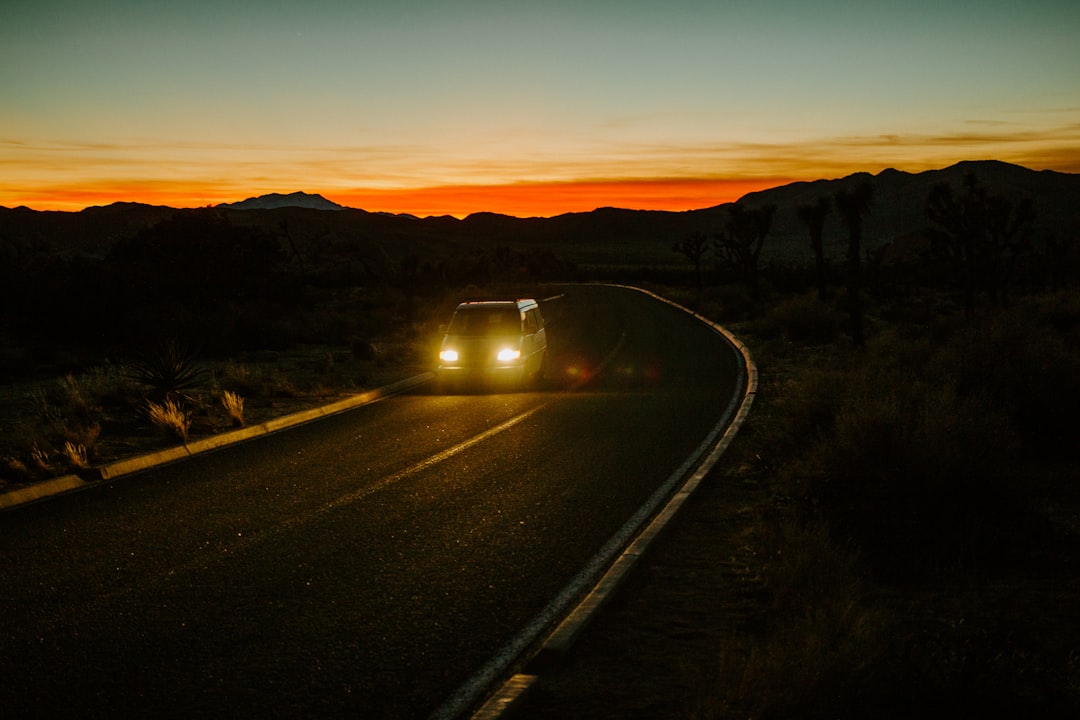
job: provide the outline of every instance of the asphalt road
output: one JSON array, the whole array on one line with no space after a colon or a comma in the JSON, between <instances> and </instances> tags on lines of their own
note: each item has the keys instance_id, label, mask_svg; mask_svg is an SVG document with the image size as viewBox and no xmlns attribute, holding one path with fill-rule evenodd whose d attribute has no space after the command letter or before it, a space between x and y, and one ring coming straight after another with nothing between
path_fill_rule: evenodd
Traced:
<instances>
[{"instance_id":1,"label":"asphalt road","mask_svg":"<svg viewBox=\"0 0 1080 720\"><path fill-rule=\"evenodd\" d=\"M572 286L564 297L545 303L552 353L547 383L523 393L405 394L297 428L0 515L0 713L5 717L345 717L414 718L427 716L547 604L706 437L736 392L737 356L718 334L672 307L626 289Z\"/></svg>"}]
</instances>

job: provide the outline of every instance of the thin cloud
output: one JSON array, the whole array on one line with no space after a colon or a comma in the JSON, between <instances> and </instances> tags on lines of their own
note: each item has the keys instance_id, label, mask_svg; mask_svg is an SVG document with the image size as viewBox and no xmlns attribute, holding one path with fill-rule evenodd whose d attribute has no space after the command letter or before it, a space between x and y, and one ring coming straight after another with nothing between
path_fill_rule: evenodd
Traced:
<instances>
[{"instance_id":1,"label":"thin cloud","mask_svg":"<svg viewBox=\"0 0 1080 720\"><path fill-rule=\"evenodd\" d=\"M840 177L859 171L876 172L889 167L915 172L970 159L993 158L1037 169L1080 172L1080 122L1059 123L1041 128L993 119L967 121L957 130L938 133L887 133L811 138L777 142L646 143L604 142L581 145L581 150L531 148L513 153L485 147L478 156L473 148L440 149L419 144L286 147L256 143L183 142L159 143L143 138L123 143L0 139L0 206L28 205L42 209L70 209L125 200L187 206L233 201L257 194L305 189L353 206L398 212L462 215L484 210L521 214L549 215L604 206L681 210L720 204L744 188L758 189L790 181Z\"/></svg>"}]
</instances>

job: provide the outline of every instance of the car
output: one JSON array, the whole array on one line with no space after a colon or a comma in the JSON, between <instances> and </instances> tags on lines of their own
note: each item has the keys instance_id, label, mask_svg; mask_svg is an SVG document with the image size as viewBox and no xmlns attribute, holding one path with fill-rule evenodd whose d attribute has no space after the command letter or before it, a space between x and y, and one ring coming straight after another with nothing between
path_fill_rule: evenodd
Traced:
<instances>
[{"instance_id":1,"label":"car","mask_svg":"<svg viewBox=\"0 0 1080 720\"><path fill-rule=\"evenodd\" d=\"M462 382L481 382L518 387L543 378L547 362L547 338L544 319L536 299L511 300L487 300L462 302L456 308L442 338L436 371L437 384L443 388Z\"/></svg>"}]
</instances>

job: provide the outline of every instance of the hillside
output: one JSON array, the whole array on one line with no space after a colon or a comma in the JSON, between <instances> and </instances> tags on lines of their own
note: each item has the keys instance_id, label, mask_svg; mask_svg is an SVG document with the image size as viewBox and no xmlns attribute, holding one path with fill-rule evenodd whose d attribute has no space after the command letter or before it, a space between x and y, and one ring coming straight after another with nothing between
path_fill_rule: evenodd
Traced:
<instances>
[{"instance_id":1,"label":"hillside","mask_svg":"<svg viewBox=\"0 0 1080 720\"><path fill-rule=\"evenodd\" d=\"M739 202L753 206L776 204L777 210L763 253L766 259L778 257L805 257L809 251L806 229L795 214L799 206L813 203L819 197L829 197L838 190L869 179L874 189L874 204L864 223L865 248L872 250L900 237L921 232L927 225L923 211L928 194L935 185L946 183L959 190L967 173L972 173L989 192L1015 198L1032 197L1037 211L1036 233L1063 237L1076 236L1080 230L1080 175L1044 171L1040 172L997 161L968 161L942 169L913 174L891 169L885 170L877 175L857 174L842 179L795 183L745 196ZM834 213L826 222L824 239L829 256L842 255L846 240L845 232Z\"/></svg>"},{"instance_id":2,"label":"hillside","mask_svg":"<svg viewBox=\"0 0 1080 720\"><path fill-rule=\"evenodd\" d=\"M608 208L547 218L520 218L481 212L463 219L384 214L345 208L314 194L266 195L216 208L237 225L255 225L278 233L284 226L296 236L375 248L391 256L440 254L463 247L542 248L578 265L661 265L681 262L671 250L672 243L694 232L715 233L726 221L725 205L682 212L648 211ZM927 226L922 210L931 187L946 182L959 189L965 175L972 172L990 192L1033 198L1037 214L1036 233L1075 237L1080 229L1080 175L1034 170L995 161L972 161L937 170L910 173L889 169L876 175L858 174L838 179L794 183L744 196L739 202L752 206L774 204L778 207L763 252L763 260L801 260L810 256L805 228L795 215L798 207L867 179L874 187L874 205L864 224L864 246L868 252L898 238L920 232ZM26 251L100 257L114 243L181 210L133 203L118 203L72 213L0 208L0 240L8 253ZM825 238L829 256L842 252L845 234L834 214L826 223Z\"/></svg>"}]
</instances>

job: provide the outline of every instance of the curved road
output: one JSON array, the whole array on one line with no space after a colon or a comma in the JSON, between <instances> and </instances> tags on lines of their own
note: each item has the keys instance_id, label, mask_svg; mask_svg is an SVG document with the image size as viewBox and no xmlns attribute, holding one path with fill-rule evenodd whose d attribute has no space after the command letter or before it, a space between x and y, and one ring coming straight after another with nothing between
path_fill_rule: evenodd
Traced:
<instances>
[{"instance_id":1,"label":"curved road","mask_svg":"<svg viewBox=\"0 0 1080 720\"><path fill-rule=\"evenodd\" d=\"M632 290L577 285L543 306L553 347L546 386L511 394L402 395L290 430L0 515L0 702L5 717L342 717L417 718L429 714L548 603L705 438L737 391L738 356L717 333L680 311Z\"/></svg>"}]
</instances>

